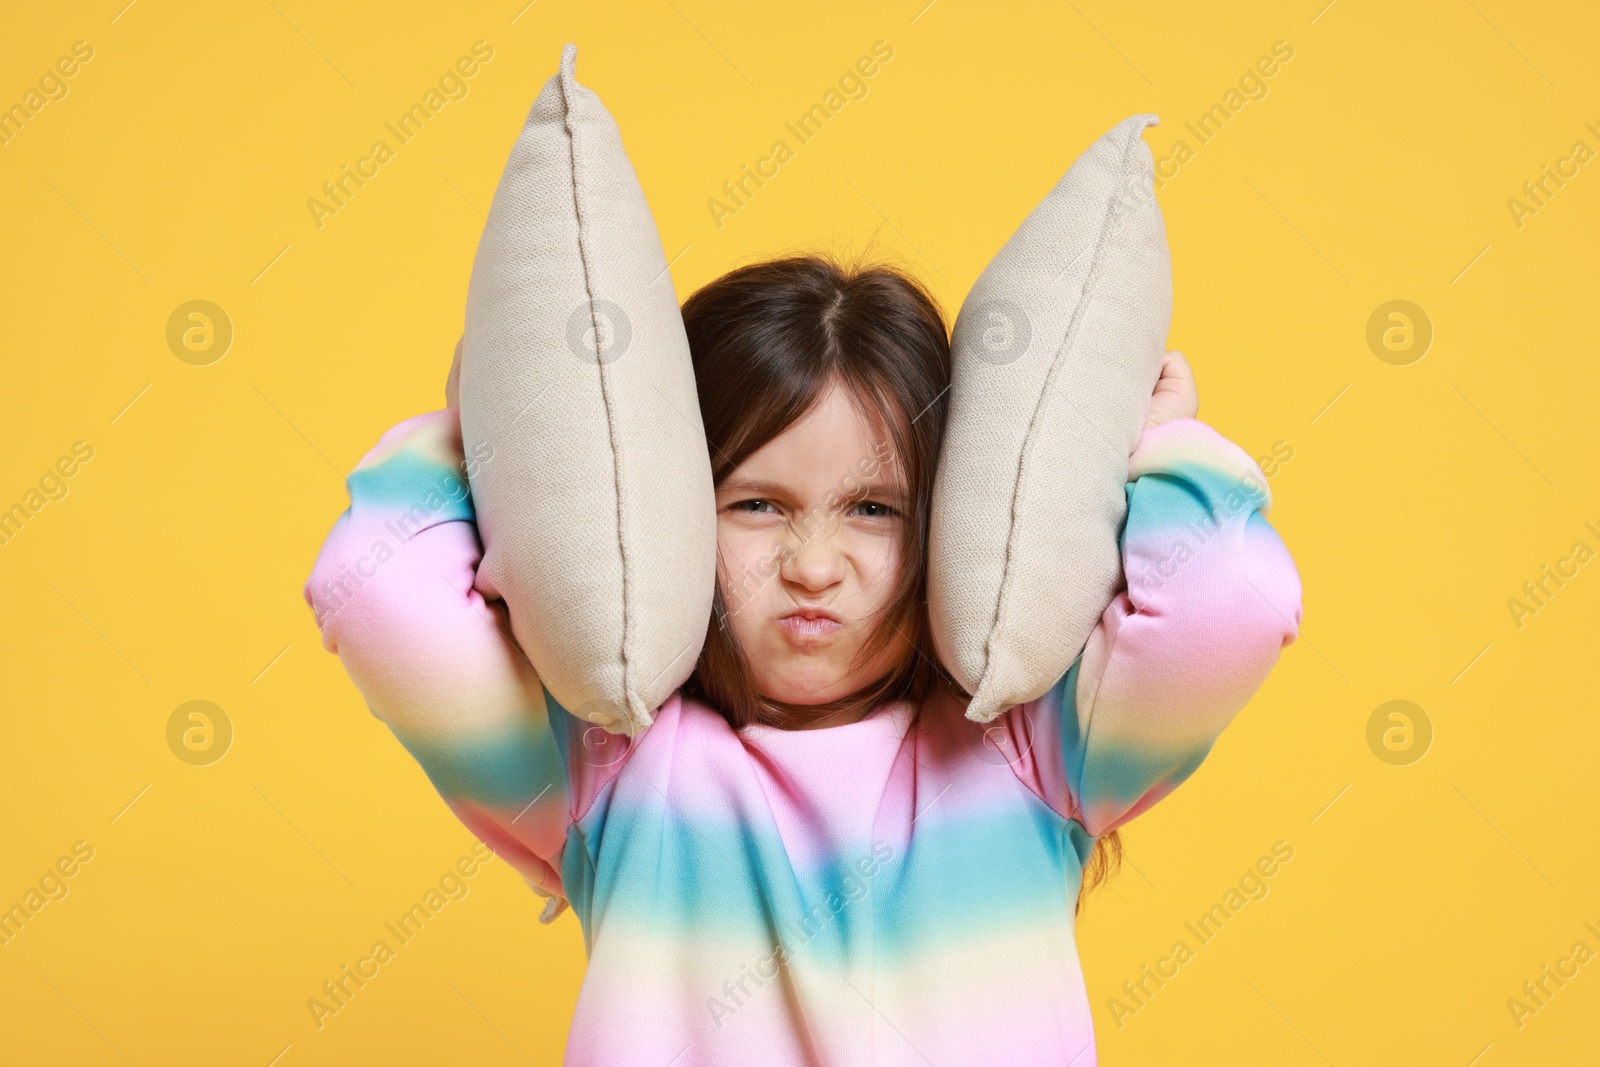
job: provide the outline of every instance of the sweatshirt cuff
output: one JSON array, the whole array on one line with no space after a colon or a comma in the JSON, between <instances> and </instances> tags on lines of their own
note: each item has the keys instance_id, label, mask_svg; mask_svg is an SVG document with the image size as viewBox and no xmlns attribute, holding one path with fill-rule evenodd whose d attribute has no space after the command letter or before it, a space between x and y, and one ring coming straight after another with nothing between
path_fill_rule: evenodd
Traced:
<instances>
[{"instance_id":1,"label":"sweatshirt cuff","mask_svg":"<svg viewBox=\"0 0 1600 1067\"><path fill-rule=\"evenodd\" d=\"M1268 514L1272 500L1267 478L1257 463L1237 445L1206 424L1194 418L1178 418L1144 430L1129 460L1128 480L1132 482L1147 474L1171 474L1206 471L1235 483L1239 495L1255 504L1264 517Z\"/></svg>"},{"instance_id":2,"label":"sweatshirt cuff","mask_svg":"<svg viewBox=\"0 0 1600 1067\"><path fill-rule=\"evenodd\" d=\"M455 520L474 520L475 514L468 481L469 467L463 458L458 411L445 409L410 418L392 427L345 478L352 506L355 510L399 516L404 540L428 525Z\"/></svg>"}]
</instances>

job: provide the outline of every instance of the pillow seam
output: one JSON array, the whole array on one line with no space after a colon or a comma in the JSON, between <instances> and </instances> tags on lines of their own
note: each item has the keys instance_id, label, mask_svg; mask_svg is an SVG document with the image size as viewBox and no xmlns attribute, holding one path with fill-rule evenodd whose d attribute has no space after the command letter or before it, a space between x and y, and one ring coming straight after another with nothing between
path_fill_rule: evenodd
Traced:
<instances>
[{"instance_id":1,"label":"pillow seam","mask_svg":"<svg viewBox=\"0 0 1600 1067\"><path fill-rule=\"evenodd\" d=\"M600 329L595 317L595 296L589 263L586 218L580 193L576 129L572 120L573 109L568 84L570 75L564 70L561 80L563 127L567 135L574 216L577 223L577 243L585 295L590 307L591 330L595 340L595 357L612 458L614 496L616 503L617 548L621 562L623 633L620 654L622 670L622 701L627 710L627 717L634 726L641 725L631 684L631 646L634 624L630 607L630 557L627 550L623 496L622 462L617 440L616 414L608 386L608 377L603 356L600 350Z\"/></svg>"}]
</instances>

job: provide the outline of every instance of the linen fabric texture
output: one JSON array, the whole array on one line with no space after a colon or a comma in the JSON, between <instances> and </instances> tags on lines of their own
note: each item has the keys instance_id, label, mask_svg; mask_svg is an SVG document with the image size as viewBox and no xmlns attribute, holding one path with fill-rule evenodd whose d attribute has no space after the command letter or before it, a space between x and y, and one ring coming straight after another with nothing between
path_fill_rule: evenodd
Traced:
<instances>
[{"instance_id":1,"label":"linen fabric texture","mask_svg":"<svg viewBox=\"0 0 1600 1067\"><path fill-rule=\"evenodd\" d=\"M1118 124L1085 151L985 268L960 309L953 333L951 405L930 512L929 609L934 642L943 665L972 696L967 717L985 723L1009 707L1038 699L1065 674L1122 582L1118 540L1126 515L1129 466L1159 373L1171 315L1171 270L1163 220L1153 193L1153 159L1141 136L1157 117L1139 114Z\"/></svg>"},{"instance_id":2,"label":"linen fabric texture","mask_svg":"<svg viewBox=\"0 0 1600 1067\"><path fill-rule=\"evenodd\" d=\"M534 102L500 180L474 262L468 291L460 372L460 418L484 554L477 583L484 596L504 598L514 636L547 690L575 716L611 732L636 732L691 674L706 636L715 584L715 513L712 477L684 326L657 229L615 121L597 96L575 80L576 46L566 45L558 68Z\"/></svg>"}]
</instances>

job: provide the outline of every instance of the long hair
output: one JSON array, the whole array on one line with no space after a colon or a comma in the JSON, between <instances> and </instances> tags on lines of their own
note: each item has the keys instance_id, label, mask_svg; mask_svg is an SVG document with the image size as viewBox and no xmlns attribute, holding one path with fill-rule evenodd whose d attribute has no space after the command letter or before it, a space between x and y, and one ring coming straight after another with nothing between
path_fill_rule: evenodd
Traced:
<instances>
[{"instance_id":1,"label":"long hair","mask_svg":"<svg viewBox=\"0 0 1600 1067\"><path fill-rule=\"evenodd\" d=\"M728 621L729 606L719 579L704 650L684 690L720 712L735 729L754 722L789 728L810 717L902 699L918 706L941 689L965 702L964 693L938 662L927 617L926 560L932 489L946 421L951 370L949 328L933 295L915 278L887 264L845 263L817 255L795 255L737 268L692 293L682 308L714 479L718 485L747 458L804 416L832 385L842 385L863 416L887 436L889 462L899 463L912 510L902 525L901 571L889 603L858 655L857 663L869 661L899 636L913 649L892 671L861 690L826 704L793 710L758 693L749 662ZM1084 871L1083 891L1106 878L1120 854L1120 843L1114 833L1098 840Z\"/></svg>"}]
</instances>

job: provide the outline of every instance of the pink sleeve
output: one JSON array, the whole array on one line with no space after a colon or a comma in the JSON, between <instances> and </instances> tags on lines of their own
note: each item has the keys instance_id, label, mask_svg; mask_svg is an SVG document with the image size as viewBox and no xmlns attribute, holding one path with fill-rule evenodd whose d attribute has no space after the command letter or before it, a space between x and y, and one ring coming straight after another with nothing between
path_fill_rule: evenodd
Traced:
<instances>
[{"instance_id":1,"label":"pink sleeve","mask_svg":"<svg viewBox=\"0 0 1600 1067\"><path fill-rule=\"evenodd\" d=\"M337 654L374 715L389 726L463 823L549 899L544 917L553 918L564 904L560 862L569 828L614 771L617 757L589 758L597 748L611 753L628 739L588 736L599 731L570 716L545 692L530 663L511 639L503 602L486 600L474 584L482 552L473 518L457 410L447 409L407 419L387 432L347 478L351 503L324 543L303 593L314 611L326 649ZM473 463L492 461L492 452L474 457Z\"/></svg>"},{"instance_id":2,"label":"pink sleeve","mask_svg":"<svg viewBox=\"0 0 1600 1067\"><path fill-rule=\"evenodd\" d=\"M1221 732L1265 680L1281 650L1296 638L1301 615L1301 588L1292 557L1265 517L1271 499L1264 474L1242 450L1196 419L1178 419L1145 431L1130 461L1129 508L1122 539L1125 587L1108 606L1079 659L1048 694L1008 713L1018 776L1061 814L1080 823L1090 838L1100 836L1139 814L1176 788L1198 768Z\"/></svg>"}]
</instances>

